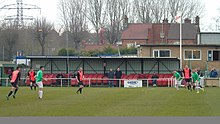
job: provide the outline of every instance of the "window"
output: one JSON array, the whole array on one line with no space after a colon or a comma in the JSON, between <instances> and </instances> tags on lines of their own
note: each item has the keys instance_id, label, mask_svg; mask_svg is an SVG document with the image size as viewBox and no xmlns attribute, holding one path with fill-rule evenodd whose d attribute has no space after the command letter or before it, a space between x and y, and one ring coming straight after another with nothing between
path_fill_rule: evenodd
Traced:
<instances>
[{"instance_id":1,"label":"window","mask_svg":"<svg viewBox=\"0 0 220 124\"><path fill-rule=\"evenodd\" d=\"M127 46L127 48L135 47L135 43L128 43Z\"/></svg>"},{"instance_id":2,"label":"window","mask_svg":"<svg viewBox=\"0 0 220 124\"><path fill-rule=\"evenodd\" d=\"M207 55L208 61L220 61L220 50L208 50L208 57Z\"/></svg>"},{"instance_id":3,"label":"window","mask_svg":"<svg viewBox=\"0 0 220 124\"><path fill-rule=\"evenodd\" d=\"M171 53L170 50L153 50L153 57L171 57Z\"/></svg>"},{"instance_id":4,"label":"window","mask_svg":"<svg viewBox=\"0 0 220 124\"><path fill-rule=\"evenodd\" d=\"M183 59L188 60L201 60L201 51L199 50L185 50L184 52L185 58Z\"/></svg>"}]
</instances>

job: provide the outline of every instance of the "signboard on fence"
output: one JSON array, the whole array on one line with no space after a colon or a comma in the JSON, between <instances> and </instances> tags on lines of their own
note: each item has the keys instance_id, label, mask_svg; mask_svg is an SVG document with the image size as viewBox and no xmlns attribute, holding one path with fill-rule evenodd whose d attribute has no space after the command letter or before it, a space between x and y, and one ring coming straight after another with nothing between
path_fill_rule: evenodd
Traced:
<instances>
[{"instance_id":1,"label":"signboard on fence","mask_svg":"<svg viewBox=\"0 0 220 124\"><path fill-rule=\"evenodd\" d=\"M124 86L125 88L129 88L142 87L142 81L140 80L125 80L124 82Z\"/></svg>"}]
</instances>

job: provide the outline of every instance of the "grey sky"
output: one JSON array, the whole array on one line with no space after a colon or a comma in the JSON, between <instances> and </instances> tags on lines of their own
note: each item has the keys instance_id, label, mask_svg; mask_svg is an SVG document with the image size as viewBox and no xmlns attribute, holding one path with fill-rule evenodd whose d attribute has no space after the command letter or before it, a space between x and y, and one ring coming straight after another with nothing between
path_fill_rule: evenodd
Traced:
<instances>
[{"instance_id":1,"label":"grey sky","mask_svg":"<svg viewBox=\"0 0 220 124\"><path fill-rule=\"evenodd\" d=\"M202 0L204 3L206 8L205 9L204 15L201 19L201 23L202 31L211 31L209 27L211 26L213 29L214 31L216 27L216 25L212 23L216 22L211 18L217 17L215 16L220 15L220 13L218 10L219 7L220 9L220 0ZM38 6L42 8L41 12L42 16L43 16L47 17L50 21L54 22L55 25L58 25L59 23L59 19L58 15L57 6L59 0L23 0L24 3L29 4L33 4ZM1 7L6 4L15 4L16 2L16 0L0 0L0 7ZM0 18L3 18L2 14L3 15L7 13L7 11L0 10ZM34 11L35 15L38 15L39 13L38 11ZM33 14L33 11L32 12Z\"/></svg>"}]
</instances>

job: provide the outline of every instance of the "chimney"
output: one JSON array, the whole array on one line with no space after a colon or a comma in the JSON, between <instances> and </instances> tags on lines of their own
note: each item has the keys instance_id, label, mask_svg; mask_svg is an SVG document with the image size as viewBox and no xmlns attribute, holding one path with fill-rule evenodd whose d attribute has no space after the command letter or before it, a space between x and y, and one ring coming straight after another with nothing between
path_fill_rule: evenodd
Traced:
<instances>
[{"instance_id":1,"label":"chimney","mask_svg":"<svg viewBox=\"0 0 220 124\"><path fill-rule=\"evenodd\" d=\"M123 26L125 30L128 26L128 18L126 14L124 17L124 23Z\"/></svg>"},{"instance_id":2,"label":"chimney","mask_svg":"<svg viewBox=\"0 0 220 124\"><path fill-rule=\"evenodd\" d=\"M191 23L191 20L189 18L185 18L187 19L184 19L184 23Z\"/></svg>"},{"instance_id":3,"label":"chimney","mask_svg":"<svg viewBox=\"0 0 220 124\"><path fill-rule=\"evenodd\" d=\"M198 25L199 27L200 23L200 18L201 17L197 16L195 18L195 25Z\"/></svg>"},{"instance_id":4,"label":"chimney","mask_svg":"<svg viewBox=\"0 0 220 124\"><path fill-rule=\"evenodd\" d=\"M168 23L168 19L166 17L163 21L163 23Z\"/></svg>"},{"instance_id":5,"label":"chimney","mask_svg":"<svg viewBox=\"0 0 220 124\"><path fill-rule=\"evenodd\" d=\"M195 25L197 28L197 32L200 32L200 18L201 17L197 16L195 18Z\"/></svg>"}]
</instances>

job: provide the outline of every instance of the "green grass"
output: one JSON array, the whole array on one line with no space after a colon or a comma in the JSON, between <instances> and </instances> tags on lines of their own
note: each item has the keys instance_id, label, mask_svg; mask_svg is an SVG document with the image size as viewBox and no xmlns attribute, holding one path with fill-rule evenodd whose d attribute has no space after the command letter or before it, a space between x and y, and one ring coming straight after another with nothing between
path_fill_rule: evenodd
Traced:
<instances>
[{"instance_id":1,"label":"green grass","mask_svg":"<svg viewBox=\"0 0 220 124\"><path fill-rule=\"evenodd\" d=\"M5 97L8 93L10 89L9 87L0 87L0 116L68 116L220 116L220 88L206 88L206 91L196 94L195 91L190 92L183 88L177 91L173 88L136 88L132 89L116 88L84 88L84 91L82 95L77 95L73 93L77 90L74 87L66 88L44 87L44 93L43 100L39 100L37 95L37 91L32 91L27 87L21 87L18 92L15 100L11 97L8 102Z\"/></svg>"}]
</instances>

